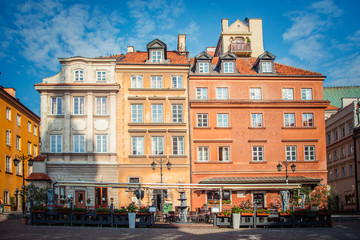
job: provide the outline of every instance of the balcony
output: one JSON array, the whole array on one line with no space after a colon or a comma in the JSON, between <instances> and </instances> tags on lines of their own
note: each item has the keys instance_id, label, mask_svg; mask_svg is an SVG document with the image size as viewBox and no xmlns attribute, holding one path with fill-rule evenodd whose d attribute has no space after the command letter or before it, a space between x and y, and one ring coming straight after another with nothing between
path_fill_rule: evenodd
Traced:
<instances>
[{"instance_id":1,"label":"balcony","mask_svg":"<svg viewBox=\"0 0 360 240\"><path fill-rule=\"evenodd\" d=\"M251 43L249 42L247 43L231 43L230 48L231 46L231 52L239 56L251 56Z\"/></svg>"}]
</instances>

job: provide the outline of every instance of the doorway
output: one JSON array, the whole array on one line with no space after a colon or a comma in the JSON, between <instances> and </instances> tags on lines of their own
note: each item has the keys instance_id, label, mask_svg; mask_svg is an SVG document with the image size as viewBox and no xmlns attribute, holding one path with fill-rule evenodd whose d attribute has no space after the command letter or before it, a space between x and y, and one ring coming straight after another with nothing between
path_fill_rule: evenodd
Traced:
<instances>
[{"instance_id":1,"label":"doorway","mask_svg":"<svg viewBox=\"0 0 360 240\"><path fill-rule=\"evenodd\" d=\"M253 194L253 198L254 208L256 205L257 209L262 208L264 208L264 194L262 193L255 193Z\"/></svg>"},{"instance_id":2,"label":"doorway","mask_svg":"<svg viewBox=\"0 0 360 240\"><path fill-rule=\"evenodd\" d=\"M154 203L158 211L161 211L161 191L163 191L163 197L164 199L167 198L167 192L166 190L156 189L154 191Z\"/></svg>"},{"instance_id":3,"label":"doorway","mask_svg":"<svg viewBox=\"0 0 360 240\"><path fill-rule=\"evenodd\" d=\"M108 204L108 188L106 187L96 187L95 190L95 208L104 207L106 207Z\"/></svg>"},{"instance_id":4,"label":"doorway","mask_svg":"<svg viewBox=\"0 0 360 240\"><path fill-rule=\"evenodd\" d=\"M75 201L76 207L86 208L85 207L85 191L76 191L75 194Z\"/></svg>"}]
</instances>

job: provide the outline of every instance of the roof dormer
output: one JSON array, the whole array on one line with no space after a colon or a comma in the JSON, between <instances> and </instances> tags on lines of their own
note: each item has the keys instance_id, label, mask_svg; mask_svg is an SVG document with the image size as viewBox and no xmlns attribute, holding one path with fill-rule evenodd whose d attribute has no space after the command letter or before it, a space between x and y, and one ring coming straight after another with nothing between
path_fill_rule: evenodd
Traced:
<instances>
[{"instance_id":1,"label":"roof dormer","mask_svg":"<svg viewBox=\"0 0 360 240\"><path fill-rule=\"evenodd\" d=\"M216 67L219 71L221 73L237 73L236 66L236 55L230 52L227 52L220 57Z\"/></svg>"},{"instance_id":2,"label":"roof dormer","mask_svg":"<svg viewBox=\"0 0 360 240\"><path fill-rule=\"evenodd\" d=\"M275 73L276 73L274 63L274 59L277 57L271 53L267 51L266 51L258 57L254 64L254 69L256 69L258 73L270 74Z\"/></svg>"},{"instance_id":3,"label":"roof dormer","mask_svg":"<svg viewBox=\"0 0 360 240\"><path fill-rule=\"evenodd\" d=\"M146 62L149 63L164 63L168 61L167 56L167 45L163 42L158 39L154 39L154 40L147 44L148 58Z\"/></svg>"},{"instance_id":4,"label":"roof dormer","mask_svg":"<svg viewBox=\"0 0 360 240\"><path fill-rule=\"evenodd\" d=\"M209 54L207 52L203 51L194 58L195 59L194 64L195 72L198 73L205 74L211 72L211 61L213 57Z\"/></svg>"}]
</instances>

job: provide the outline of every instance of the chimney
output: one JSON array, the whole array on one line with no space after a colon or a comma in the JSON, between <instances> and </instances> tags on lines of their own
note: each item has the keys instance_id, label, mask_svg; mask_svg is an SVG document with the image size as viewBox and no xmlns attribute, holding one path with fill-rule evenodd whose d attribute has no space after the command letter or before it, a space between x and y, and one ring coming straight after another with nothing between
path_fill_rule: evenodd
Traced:
<instances>
[{"instance_id":1,"label":"chimney","mask_svg":"<svg viewBox=\"0 0 360 240\"><path fill-rule=\"evenodd\" d=\"M228 19L223 19L221 20L222 26L222 32L229 30L228 29L229 24L228 23Z\"/></svg>"},{"instance_id":2,"label":"chimney","mask_svg":"<svg viewBox=\"0 0 360 240\"><path fill-rule=\"evenodd\" d=\"M134 47L132 46L128 46L127 49L127 53L131 53L134 52Z\"/></svg>"},{"instance_id":3,"label":"chimney","mask_svg":"<svg viewBox=\"0 0 360 240\"><path fill-rule=\"evenodd\" d=\"M17 97L15 97L16 93L16 90L13 88L4 88L5 91L10 95L15 98Z\"/></svg>"},{"instance_id":4,"label":"chimney","mask_svg":"<svg viewBox=\"0 0 360 240\"><path fill-rule=\"evenodd\" d=\"M184 53L186 50L186 34L179 34L178 37L178 42L177 51L180 53Z\"/></svg>"}]
</instances>

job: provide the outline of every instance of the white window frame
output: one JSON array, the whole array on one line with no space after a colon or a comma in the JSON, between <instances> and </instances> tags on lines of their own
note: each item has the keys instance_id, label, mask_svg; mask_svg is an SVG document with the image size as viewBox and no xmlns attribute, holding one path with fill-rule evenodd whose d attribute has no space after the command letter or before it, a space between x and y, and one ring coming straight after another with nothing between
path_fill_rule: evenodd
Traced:
<instances>
[{"instance_id":1,"label":"white window frame","mask_svg":"<svg viewBox=\"0 0 360 240\"><path fill-rule=\"evenodd\" d=\"M297 146L288 146L284 147L286 148L286 161L296 161L297 159Z\"/></svg>"},{"instance_id":2,"label":"white window frame","mask_svg":"<svg viewBox=\"0 0 360 240\"><path fill-rule=\"evenodd\" d=\"M172 137L172 155L184 155L184 137L182 136L176 136Z\"/></svg>"},{"instance_id":3,"label":"white window frame","mask_svg":"<svg viewBox=\"0 0 360 240\"><path fill-rule=\"evenodd\" d=\"M14 173L18 176L22 176L22 165L20 162L16 167L16 173Z\"/></svg>"},{"instance_id":4,"label":"white window frame","mask_svg":"<svg viewBox=\"0 0 360 240\"><path fill-rule=\"evenodd\" d=\"M144 137L140 136L135 136L131 137L131 155L144 155Z\"/></svg>"},{"instance_id":5,"label":"white window frame","mask_svg":"<svg viewBox=\"0 0 360 240\"><path fill-rule=\"evenodd\" d=\"M196 99L201 100L208 99L208 89L206 88L196 88Z\"/></svg>"},{"instance_id":6,"label":"white window frame","mask_svg":"<svg viewBox=\"0 0 360 240\"><path fill-rule=\"evenodd\" d=\"M31 123L32 122L28 121L28 132L31 133Z\"/></svg>"},{"instance_id":7,"label":"white window frame","mask_svg":"<svg viewBox=\"0 0 360 240\"><path fill-rule=\"evenodd\" d=\"M232 62L225 62L223 63L224 69L224 73L234 73L234 63Z\"/></svg>"},{"instance_id":8,"label":"white window frame","mask_svg":"<svg viewBox=\"0 0 360 240\"><path fill-rule=\"evenodd\" d=\"M33 147L33 151L34 157L38 155L37 145L34 144Z\"/></svg>"},{"instance_id":9,"label":"white window frame","mask_svg":"<svg viewBox=\"0 0 360 240\"><path fill-rule=\"evenodd\" d=\"M28 142L28 155L33 155L31 153L32 149L31 146L31 142Z\"/></svg>"},{"instance_id":10,"label":"white window frame","mask_svg":"<svg viewBox=\"0 0 360 240\"><path fill-rule=\"evenodd\" d=\"M205 146L200 146L202 147L197 147L197 161L200 162L209 162L209 147Z\"/></svg>"},{"instance_id":11,"label":"white window frame","mask_svg":"<svg viewBox=\"0 0 360 240\"><path fill-rule=\"evenodd\" d=\"M216 88L216 99L228 99L228 88L224 87L218 87L220 88Z\"/></svg>"},{"instance_id":12,"label":"white window frame","mask_svg":"<svg viewBox=\"0 0 360 240\"><path fill-rule=\"evenodd\" d=\"M218 113L217 116L217 127L229 127L229 114L225 113Z\"/></svg>"},{"instance_id":13,"label":"white window frame","mask_svg":"<svg viewBox=\"0 0 360 240\"><path fill-rule=\"evenodd\" d=\"M197 127L208 127L209 121L208 122L209 118L208 120L208 114L202 113L198 113L197 116Z\"/></svg>"},{"instance_id":14,"label":"white window frame","mask_svg":"<svg viewBox=\"0 0 360 240\"><path fill-rule=\"evenodd\" d=\"M260 100L262 99L261 94L261 88L250 88L250 99L253 100Z\"/></svg>"},{"instance_id":15,"label":"white window frame","mask_svg":"<svg viewBox=\"0 0 360 240\"><path fill-rule=\"evenodd\" d=\"M264 147L262 146L253 146L252 149L252 161L255 162L263 162L264 160Z\"/></svg>"},{"instance_id":16,"label":"white window frame","mask_svg":"<svg viewBox=\"0 0 360 240\"><path fill-rule=\"evenodd\" d=\"M62 113L62 97L51 97L51 114L54 115L61 115Z\"/></svg>"},{"instance_id":17,"label":"white window frame","mask_svg":"<svg viewBox=\"0 0 360 240\"><path fill-rule=\"evenodd\" d=\"M263 119L262 115L264 114L260 113L252 113L251 116L251 127L255 128L259 128L263 127Z\"/></svg>"},{"instance_id":18,"label":"white window frame","mask_svg":"<svg viewBox=\"0 0 360 240\"><path fill-rule=\"evenodd\" d=\"M12 173L12 163L11 156L5 155L5 172Z\"/></svg>"},{"instance_id":19,"label":"white window frame","mask_svg":"<svg viewBox=\"0 0 360 240\"><path fill-rule=\"evenodd\" d=\"M97 135L96 136L96 144L95 151L98 153L107 153L108 151L108 135L104 134L99 134Z\"/></svg>"},{"instance_id":20,"label":"white window frame","mask_svg":"<svg viewBox=\"0 0 360 240\"><path fill-rule=\"evenodd\" d=\"M199 62L199 73L209 73L209 63L205 62Z\"/></svg>"},{"instance_id":21,"label":"white window frame","mask_svg":"<svg viewBox=\"0 0 360 240\"><path fill-rule=\"evenodd\" d=\"M160 136L154 136L156 137L152 137L152 155L165 155L164 150L164 137Z\"/></svg>"},{"instance_id":22,"label":"white window frame","mask_svg":"<svg viewBox=\"0 0 360 240\"><path fill-rule=\"evenodd\" d=\"M82 69L78 69L74 71L74 81L83 82L84 80L84 70Z\"/></svg>"},{"instance_id":23,"label":"white window frame","mask_svg":"<svg viewBox=\"0 0 360 240\"><path fill-rule=\"evenodd\" d=\"M7 146L11 146L11 131L7 129L6 132L6 144Z\"/></svg>"},{"instance_id":24,"label":"white window frame","mask_svg":"<svg viewBox=\"0 0 360 240\"><path fill-rule=\"evenodd\" d=\"M85 135L83 134L74 134L73 137L73 152L76 153L85 153L86 144L85 141Z\"/></svg>"},{"instance_id":25,"label":"white window frame","mask_svg":"<svg viewBox=\"0 0 360 240\"><path fill-rule=\"evenodd\" d=\"M295 114L293 113L284 113L284 127L294 127L296 126L295 121Z\"/></svg>"},{"instance_id":26,"label":"white window frame","mask_svg":"<svg viewBox=\"0 0 360 240\"><path fill-rule=\"evenodd\" d=\"M21 126L21 117L18 113L16 116L16 122L18 126Z\"/></svg>"},{"instance_id":27,"label":"white window frame","mask_svg":"<svg viewBox=\"0 0 360 240\"><path fill-rule=\"evenodd\" d=\"M97 71L96 73L97 81L102 82L106 82L106 71Z\"/></svg>"},{"instance_id":28,"label":"white window frame","mask_svg":"<svg viewBox=\"0 0 360 240\"><path fill-rule=\"evenodd\" d=\"M151 88L159 89L163 88L163 80L162 76L151 76Z\"/></svg>"},{"instance_id":29,"label":"white window frame","mask_svg":"<svg viewBox=\"0 0 360 240\"><path fill-rule=\"evenodd\" d=\"M313 113L303 113L302 116L302 126L305 127L314 127L314 120L313 115L314 117Z\"/></svg>"},{"instance_id":30,"label":"white window frame","mask_svg":"<svg viewBox=\"0 0 360 240\"><path fill-rule=\"evenodd\" d=\"M151 105L152 119L152 123L163 123L163 105L161 104L153 104Z\"/></svg>"},{"instance_id":31,"label":"white window frame","mask_svg":"<svg viewBox=\"0 0 360 240\"><path fill-rule=\"evenodd\" d=\"M78 97L73 97L73 115L84 115L85 113L85 97L80 96Z\"/></svg>"},{"instance_id":32,"label":"white window frame","mask_svg":"<svg viewBox=\"0 0 360 240\"><path fill-rule=\"evenodd\" d=\"M182 123L183 121L183 105L181 104L172 104L172 122L175 123Z\"/></svg>"},{"instance_id":33,"label":"white window frame","mask_svg":"<svg viewBox=\"0 0 360 240\"><path fill-rule=\"evenodd\" d=\"M142 123L143 121L143 104L131 104L131 122L134 123Z\"/></svg>"},{"instance_id":34,"label":"white window frame","mask_svg":"<svg viewBox=\"0 0 360 240\"><path fill-rule=\"evenodd\" d=\"M285 100L294 100L294 92L293 88L283 88L282 91L282 99Z\"/></svg>"},{"instance_id":35,"label":"white window frame","mask_svg":"<svg viewBox=\"0 0 360 240\"><path fill-rule=\"evenodd\" d=\"M34 136L37 136L37 126L33 125Z\"/></svg>"},{"instance_id":36,"label":"white window frame","mask_svg":"<svg viewBox=\"0 0 360 240\"><path fill-rule=\"evenodd\" d=\"M218 161L221 162L229 162L230 160L230 147L228 146L219 146L218 149Z\"/></svg>"},{"instance_id":37,"label":"white window frame","mask_svg":"<svg viewBox=\"0 0 360 240\"><path fill-rule=\"evenodd\" d=\"M143 88L143 76L139 75L134 75L136 76L131 76L131 88Z\"/></svg>"},{"instance_id":38,"label":"white window frame","mask_svg":"<svg viewBox=\"0 0 360 240\"><path fill-rule=\"evenodd\" d=\"M302 88L301 91L301 99L304 100L311 100L313 99L312 94L312 89L310 88Z\"/></svg>"},{"instance_id":39,"label":"white window frame","mask_svg":"<svg viewBox=\"0 0 360 240\"><path fill-rule=\"evenodd\" d=\"M172 88L178 89L182 89L183 87L183 76L172 76Z\"/></svg>"},{"instance_id":40,"label":"white window frame","mask_svg":"<svg viewBox=\"0 0 360 240\"><path fill-rule=\"evenodd\" d=\"M107 103L107 97L95 97L96 114L97 115L107 115L108 104Z\"/></svg>"},{"instance_id":41,"label":"white window frame","mask_svg":"<svg viewBox=\"0 0 360 240\"><path fill-rule=\"evenodd\" d=\"M272 73L273 71L272 66L272 62L266 61L262 62L261 61L262 73Z\"/></svg>"},{"instance_id":42,"label":"white window frame","mask_svg":"<svg viewBox=\"0 0 360 240\"><path fill-rule=\"evenodd\" d=\"M154 63L161 63L163 58L163 54L162 52L164 51L158 50L151 50L151 62Z\"/></svg>"},{"instance_id":43,"label":"white window frame","mask_svg":"<svg viewBox=\"0 0 360 240\"><path fill-rule=\"evenodd\" d=\"M16 136L16 149L20 151L21 149L21 137L20 136Z\"/></svg>"},{"instance_id":44,"label":"white window frame","mask_svg":"<svg viewBox=\"0 0 360 240\"><path fill-rule=\"evenodd\" d=\"M304 160L307 161L315 161L315 146L313 145L305 145L304 148Z\"/></svg>"},{"instance_id":45,"label":"white window frame","mask_svg":"<svg viewBox=\"0 0 360 240\"><path fill-rule=\"evenodd\" d=\"M50 135L50 152L55 153L61 153L62 151L62 144L63 146L62 139L62 135Z\"/></svg>"},{"instance_id":46,"label":"white window frame","mask_svg":"<svg viewBox=\"0 0 360 240\"><path fill-rule=\"evenodd\" d=\"M11 121L11 109L7 107L6 110L6 119L10 121Z\"/></svg>"}]
</instances>

